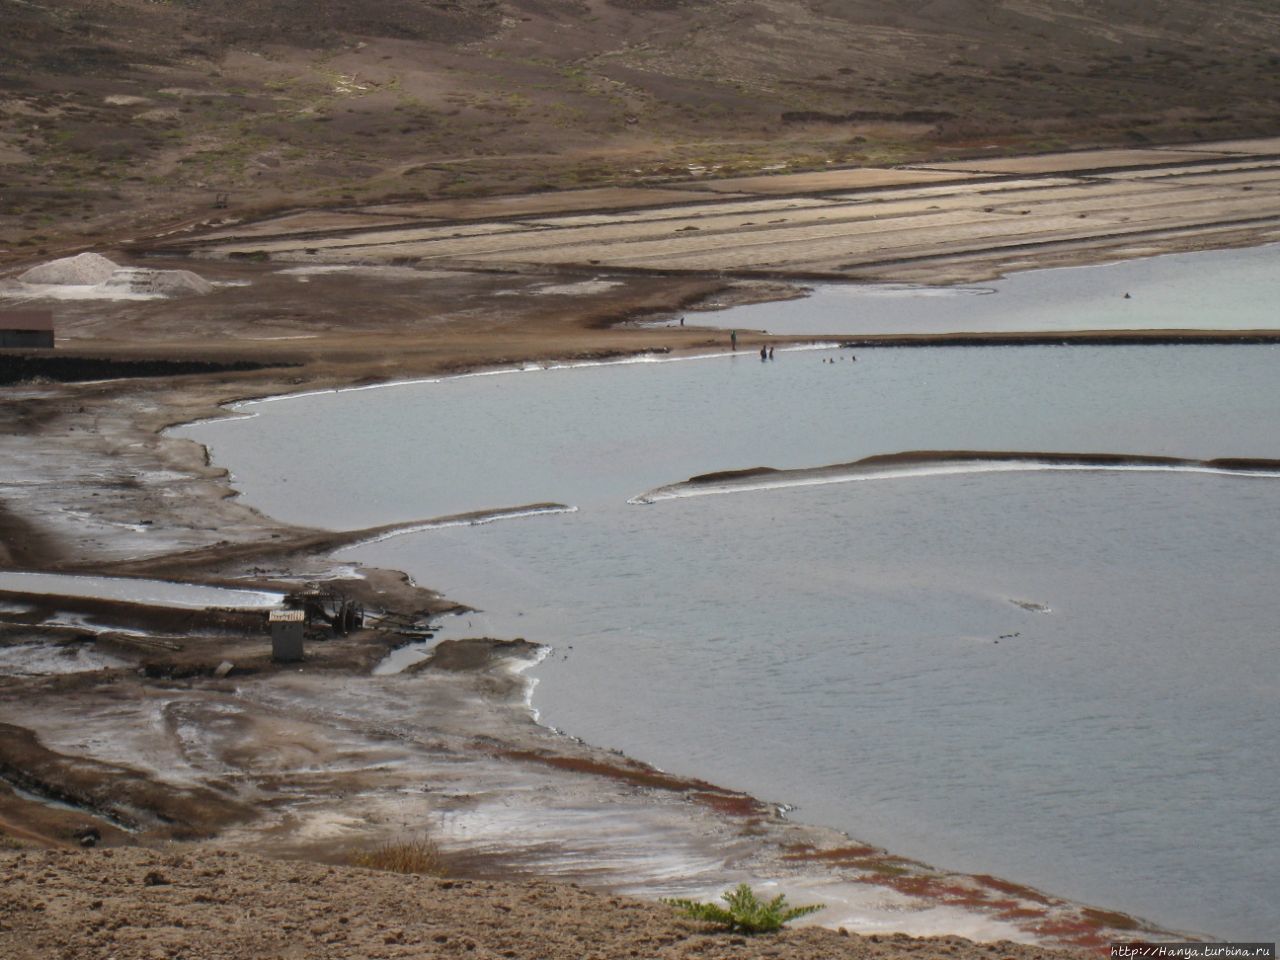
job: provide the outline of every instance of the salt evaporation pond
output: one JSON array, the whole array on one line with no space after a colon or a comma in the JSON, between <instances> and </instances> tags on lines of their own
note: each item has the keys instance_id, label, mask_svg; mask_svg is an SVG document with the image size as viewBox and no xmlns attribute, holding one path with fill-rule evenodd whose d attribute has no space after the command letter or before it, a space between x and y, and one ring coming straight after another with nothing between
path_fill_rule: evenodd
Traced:
<instances>
[{"instance_id":1,"label":"salt evaporation pond","mask_svg":"<svg viewBox=\"0 0 1280 960\"><path fill-rule=\"evenodd\" d=\"M1280 329L1276 306L1280 299L1280 244L1255 248L1170 255L1089 267L1025 271L992 283L952 287L929 287L886 284L821 284L803 301L758 304L686 315L688 323L727 329L764 330L777 335L816 334L846 335L1097 330L1102 331L1166 329Z\"/></svg>"},{"instance_id":2,"label":"salt evaporation pond","mask_svg":"<svg viewBox=\"0 0 1280 960\"><path fill-rule=\"evenodd\" d=\"M29 642L0 647L0 676L41 676L78 673L122 667L128 665L126 661L99 652L84 644L64 645L36 642Z\"/></svg>"},{"instance_id":3,"label":"salt evaporation pond","mask_svg":"<svg viewBox=\"0 0 1280 960\"><path fill-rule=\"evenodd\" d=\"M468 618L476 635L522 636L556 646L538 670L535 704L544 721L603 746L799 807L798 816L951 869L995 873L1066 896L1233 939L1265 939L1280 923L1274 891L1280 833L1275 682L1280 672L1273 546L1280 540L1280 479L1187 471L1049 470L933 472L925 466L885 479L627 504L629 497L694 474L753 466L809 467L916 449L1138 453L1193 458L1280 457L1280 349L1264 346L912 349L788 352L765 364L754 355L479 376L244 405L255 417L184 428L231 468L248 502L286 520L354 527L547 499L575 505L579 512L404 536L343 552L343 558L401 569L486 613Z\"/></svg>"},{"instance_id":4,"label":"salt evaporation pond","mask_svg":"<svg viewBox=\"0 0 1280 960\"><path fill-rule=\"evenodd\" d=\"M126 602L164 607L193 608L261 609L280 606L285 596L278 592L245 590L179 582L120 577L86 576L32 572L0 571L0 590L35 595L61 596Z\"/></svg>"}]
</instances>

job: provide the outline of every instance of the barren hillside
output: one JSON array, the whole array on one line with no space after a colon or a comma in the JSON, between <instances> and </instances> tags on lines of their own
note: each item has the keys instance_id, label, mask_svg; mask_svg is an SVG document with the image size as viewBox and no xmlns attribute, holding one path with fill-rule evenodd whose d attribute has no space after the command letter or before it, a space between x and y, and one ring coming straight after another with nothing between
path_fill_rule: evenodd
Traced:
<instances>
[{"instance_id":1,"label":"barren hillside","mask_svg":"<svg viewBox=\"0 0 1280 960\"><path fill-rule=\"evenodd\" d=\"M1106 143L1170 142L1276 132L1280 117L1280 12L1270 0L948 0L406 0L271 0L247 5L224 0L0 0L0 172L0 248L14 255L205 213L225 191L232 210L405 196L455 196L816 166L1047 149Z\"/></svg>"}]
</instances>

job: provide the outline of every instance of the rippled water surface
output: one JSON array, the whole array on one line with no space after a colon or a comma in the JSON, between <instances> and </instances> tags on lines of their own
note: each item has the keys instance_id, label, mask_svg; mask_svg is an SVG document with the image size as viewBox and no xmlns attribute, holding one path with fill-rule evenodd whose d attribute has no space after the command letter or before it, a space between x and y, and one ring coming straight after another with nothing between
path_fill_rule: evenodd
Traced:
<instances>
[{"instance_id":1,"label":"rippled water surface","mask_svg":"<svg viewBox=\"0 0 1280 960\"><path fill-rule=\"evenodd\" d=\"M347 552L350 558L396 568L485 611L469 618L471 632L523 636L553 644L534 701L544 720L590 741L800 807L797 815L945 867L999 874L1068 896L1235 939L1270 939L1280 924L1272 883L1280 867L1276 690L1280 667L1274 546L1280 541L1280 479L1186 473L1035 470L908 476L628 505L629 497L700 472L758 466L809 467L910 450L1113 452L1191 457L1280 457L1280 349L1253 346L914 349L786 352L767 364L750 355L483 376L250 405L255 417L185 429L211 446L251 503L285 519L345 528L552 499L578 512L403 536Z\"/></svg>"}]
</instances>

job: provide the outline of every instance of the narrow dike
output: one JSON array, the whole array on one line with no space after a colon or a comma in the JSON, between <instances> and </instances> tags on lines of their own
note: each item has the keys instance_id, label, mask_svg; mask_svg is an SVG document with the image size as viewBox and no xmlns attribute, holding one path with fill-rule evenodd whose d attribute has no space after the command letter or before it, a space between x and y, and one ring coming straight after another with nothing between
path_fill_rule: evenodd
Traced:
<instances>
[{"instance_id":1,"label":"narrow dike","mask_svg":"<svg viewBox=\"0 0 1280 960\"><path fill-rule=\"evenodd\" d=\"M1130 470L1210 473L1241 476L1280 478L1280 460L1259 458L1226 458L1198 459L1136 454L1002 451L912 451L872 456L855 461L810 468L782 469L758 467L701 474L679 482L657 487L630 499L631 504L648 504L663 500L694 496L813 485L955 473L1051 470Z\"/></svg>"}]
</instances>

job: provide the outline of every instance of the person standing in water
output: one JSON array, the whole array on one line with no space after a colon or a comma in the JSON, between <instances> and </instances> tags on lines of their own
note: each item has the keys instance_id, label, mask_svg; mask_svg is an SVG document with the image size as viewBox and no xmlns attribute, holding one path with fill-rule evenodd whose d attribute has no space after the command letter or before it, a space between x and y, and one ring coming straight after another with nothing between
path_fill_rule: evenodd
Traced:
<instances>
[{"instance_id":1,"label":"person standing in water","mask_svg":"<svg viewBox=\"0 0 1280 960\"><path fill-rule=\"evenodd\" d=\"M762 345L760 349L760 358L762 362L767 361L767 348Z\"/></svg>"},{"instance_id":2,"label":"person standing in water","mask_svg":"<svg viewBox=\"0 0 1280 960\"><path fill-rule=\"evenodd\" d=\"M736 351L737 347L737 335L736 330L732 330L730 336L731 342L731 346L732 350Z\"/></svg>"},{"instance_id":3,"label":"person standing in water","mask_svg":"<svg viewBox=\"0 0 1280 960\"><path fill-rule=\"evenodd\" d=\"M774 357L774 349L771 345L768 349L768 359L773 361Z\"/></svg>"}]
</instances>

